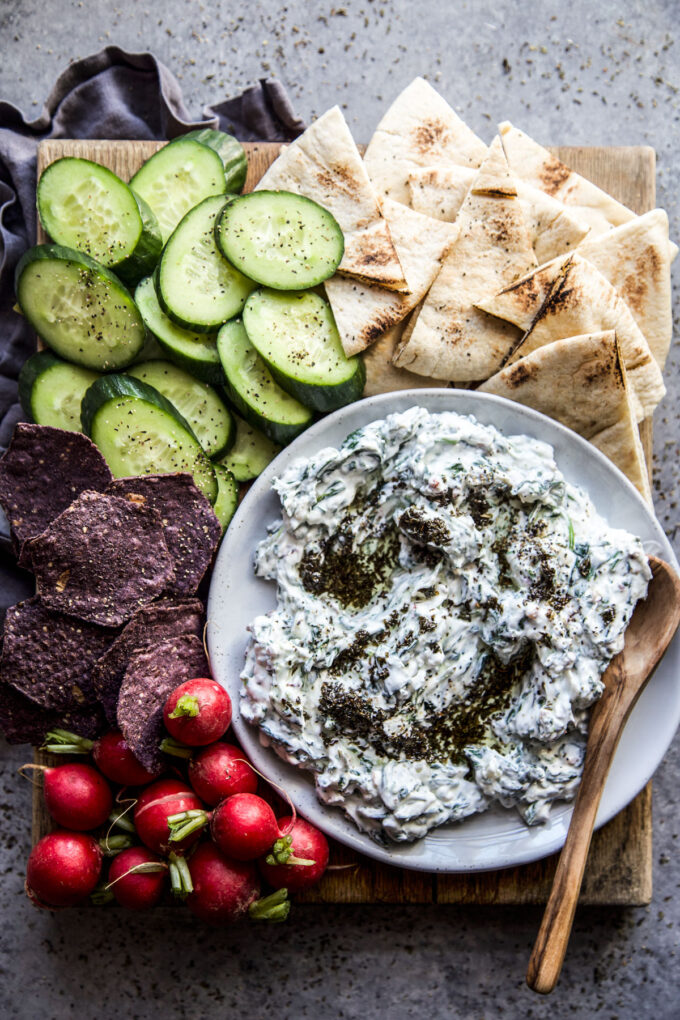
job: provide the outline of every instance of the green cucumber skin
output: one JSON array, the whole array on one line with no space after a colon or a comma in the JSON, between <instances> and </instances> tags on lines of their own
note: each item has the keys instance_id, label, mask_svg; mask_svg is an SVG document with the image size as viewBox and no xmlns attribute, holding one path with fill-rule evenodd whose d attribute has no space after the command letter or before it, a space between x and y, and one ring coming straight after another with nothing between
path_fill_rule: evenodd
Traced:
<instances>
[{"instance_id":1,"label":"green cucumber skin","mask_svg":"<svg viewBox=\"0 0 680 1020\"><path fill-rule=\"evenodd\" d=\"M146 329L140 314L129 291L114 273L84 253L61 245L53 244L41 244L28 249L21 257L15 271L15 291L21 312L32 327L40 334L34 323L31 313L22 305L19 297L20 281L25 268L34 262L43 260L47 261L58 260L75 263L107 280L120 294L129 309L137 319L140 332L139 343L136 349L132 349L126 358L115 363L93 365L88 361L83 360L82 365L95 371L120 370L132 364L143 348L146 340ZM46 345L50 346L49 341L45 340Z\"/></svg>"},{"instance_id":2,"label":"green cucumber skin","mask_svg":"<svg viewBox=\"0 0 680 1020\"><path fill-rule=\"evenodd\" d=\"M228 398L238 413L250 424L261 431L273 442L280 446L285 446L309 427L313 420L300 424L294 425L270 421L259 414L246 402L232 385L227 375L225 383L225 389Z\"/></svg>"},{"instance_id":3,"label":"green cucumber skin","mask_svg":"<svg viewBox=\"0 0 680 1020\"><path fill-rule=\"evenodd\" d=\"M302 383L279 370L259 352L276 382L287 392L301 403L313 410L322 413L330 412L358 400L363 392L366 380L365 366L360 356L356 356L356 368L354 374L343 383L330 386Z\"/></svg>"},{"instance_id":4,"label":"green cucumber skin","mask_svg":"<svg viewBox=\"0 0 680 1020\"><path fill-rule=\"evenodd\" d=\"M180 136L184 139L192 139L213 149L219 154L224 166L227 192L238 193L242 190L246 179L248 166L246 153L241 143L231 135L214 129L197 129Z\"/></svg>"},{"instance_id":5,"label":"green cucumber skin","mask_svg":"<svg viewBox=\"0 0 680 1020\"><path fill-rule=\"evenodd\" d=\"M53 366L67 363L47 349L36 353L29 357L23 365L19 374L18 385L19 399L23 412L31 421L35 421L32 405L32 393L34 385L39 376Z\"/></svg>"},{"instance_id":6,"label":"green cucumber skin","mask_svg":"<svg viewBox=\"0 0 680 1020\"><path fill-rule=\"evenodd\" d=\"M192 437L198 443L191 427L177 409L164 396L151 386L130 376L116 373L105 376L99 379L88 389L82 402L81 417L83 428L87 435L91 434L92 421L98 409L107 401L121 397L133 397L154 404L177 421Z\"/></svg>"},{"instance_id":7,"label":"green cucumber skin","mask_svg":"<svg viewBox=\"0 0 680 1020\"><path fill-rule=\"evenodd\" d=\"M217 481L218 490L217 497L213 506L214 511L222 527L222 532L226 530L238 507L239 486L232 473L219 464L213 464L213 468Z\"/></svg>"},{"instance_id":8,"label":"green cucumber skin","mask_svg":"<svg viewBox=\"0 0 680 1020\"><path fill-rule=\"evenodd\" d=\"M136 289L134 298L148 332L155 338L167 359L199 380L208 384L219 387L223 386L225 377L217 350L216 335L215 340L214 359L197 358L175 346L173 342L164 337L158 330L158 326L154 329L152 318L147 310L145 315L145 305L151 300L146 297L146 290L150 287L153 291L156 303L159 304L154 280L141 280ZM191 344L191 338L187 337L187 345ZM205 333L206 338L210 335Z\"/></svg>"},{"instance_id":9,"label":"green cucumber skin","mask_svg":"<svg viewBox=\"0 0 680 1020\"><path fill-rule=\"evenodd\" d=\"M134 286L144 277L153 272L161 255L163 243L159 225L155 215L146 201L130 188L142 218L143 230L137 245L133 253L114 268L115 273L128 286Z\"/></svg>"},{"instance_id":10,"label":"green cucumber skin","mask_svg":"<svg viewBox=\"0 0 680 1020\"><path fill-rule=\"evenodd\" d=\"M280 448L274 444L258 429L254 428L253 445L256 447L255 453L251 455L241 453L242 460L234 462L234 457L238 455L239 442L242 429L253 428L251 424L245 421L240 417L235 415L236 429L235 440L232 448L218 460L219 466L231 473L237 482L247 482L257 477L280 452ZM257 457L257 447L262 442L273 448L267 450L264 457ZM253 460L257 465L254 469Z\"/></svg>"}]
</instances>

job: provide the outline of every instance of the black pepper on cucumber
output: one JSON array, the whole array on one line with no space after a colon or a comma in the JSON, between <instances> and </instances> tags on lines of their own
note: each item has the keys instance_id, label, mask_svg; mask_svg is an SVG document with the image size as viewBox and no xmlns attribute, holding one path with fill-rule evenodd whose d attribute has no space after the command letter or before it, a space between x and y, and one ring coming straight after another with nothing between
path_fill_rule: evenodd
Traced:
<instances>
[{"instance_id":1,"label":"black pepper on cucumber","mask_svg":"<svg viewBox=\"0 0 680 1020\"><path fill-rule=\"evenodd\" d=\"M16 270L15 282L17 299L22 312L34 330L57 354L81 366L95 370L113 370L127 367L143 349L146 334L143 321L131 295L115 275L86 254L63 246L49 244L32 247L22 256Z\"/></svg>"},{"instance_id":2,"label":"black pepper on cucumber","mask_svg":"<svg viewBox=\"0 0 680 1020\"><path fill-rule=\"evenodd\" d=\"M224 205L224 196L217 196L206 199L189 211L179 224L166 244L154 280L160 305L165 313L182 328L202 332L213 332L228 320L241 313L247 297L256 285L231 265L217 249L214 234L215 222Z\"/></svg>"},{"instance_id":3,"label":"black pepper on cucumber","mask_svg":"<svg viewBox=\"0 0 680 1020\"><path fill-rule=\"evenodd\" d=\"M226 468L239 483L251 480L257 477L277 455L282 448L273 442L262 432L248 423L235 413L236 434L234 443L226 455L222 456L214 466Z\"/></svg>"},{"instance_id":4,"label":"black pepper on cucumber","mask_svg":"<svg viewBox=\"0 0 680 1020\"><path fill-rule=\"evenodd\" d=\"M284 390L276 383L264 362L248 339L245 328L240 320L234 320L225 324L219 332L217 344L226 378L226 389L229 399L243 417L261 431L273 442L283 445L290 441L303 431L312 421L312 412Z\"/></svg>"},{"instance_id":5,"label":"black pepper on cucumber","mask_svg":"<svg viewBox=\"0 0 680 1020\"><path fill-rule=\"evenodd\" d=\"M136 288L134 298L146 327L156 338L166 357L201 381L214 385L223 384L224 376L218 352L215 333L198 333L183 329L171 320L163 311L159 304L153 279L147 276Z\"/></svg>"},{"instance_id":6,"label":"black pepper on cucumber","mask_svg":"<svg viewBox=\"0 0 680 1020\"><path fill-rule=\"evenodd\" d=\"M217 244L224 256L247 276L265 286L280 290L297 290L314 287L334 274L344 254L344 238L340 227L330 212L312 200L289 192L261 190L235 199L226 206L216 225Z\"/></svg>"},{"instance_id":7,"label":"black pepper on cucumber","mask_svg":"<svg viewBox=\"0 0 680 1020\"><path fill-rule=\"evenodd\" d=\"M361 357L346 358L330 306L323 297L313 291L283 292L267 289L258 289L250 295L243 310L243 323L250 342L264 360L279 385L307 406L317 411L328 412L360 398L365 384L365 370Z\"/></svg>"},{"instance_id":8,"label":"black pepper on cucumber","mask_svg":"<svg viewBox=\"0 0 680 1020\"><path fill-rule=\"evenodd\" d=\"M154 270L162 248L162 238L157 220L147 203L109 169L89 160L75 157L63 157L48 166L41 175L37 190L37 204L41 223L54 242L85 252L129 283L134 283Z\"/></svg>"},{"instance_id":9,"label":"black pepper on cucumber","mask_svg":"<svg viewBox=\"0 0 680 1020\"><path fill-rule=\"evenodd\" d=\"M98 379L90 387L83 398L81 415L83 428L99 448L115 477L137 476L158 473L187 472L192 474L196 485L213 504L217 496L217 481L211 464L187 422L176 408L155 388L137 379L121 374L112 374Z\"/></svg>"}]
</instances>

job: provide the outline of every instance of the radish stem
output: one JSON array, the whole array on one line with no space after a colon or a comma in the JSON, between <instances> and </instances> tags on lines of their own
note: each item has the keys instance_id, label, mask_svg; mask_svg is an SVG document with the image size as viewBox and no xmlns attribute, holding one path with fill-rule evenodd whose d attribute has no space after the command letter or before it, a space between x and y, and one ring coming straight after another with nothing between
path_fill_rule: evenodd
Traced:
<instances>
[{"instance_id":1,"label":"radish stem","mask_svg":"<svg viewBox=\"0 0 680 1020\"><path fill-rule=\"evenodd\" d=\"M253 902L248 909L249 916L252 920L273 923L281 923L288 918L291 906L286 888L282 888L267 896Z\"/></svg>"},{"instance_id":2,"label":"radish stem","mask_svg":"<svg viewBox=\"0 0 680 1020\"><path fill-rule=\"evenodd\" d=\"M131 820L124 817L125 813L120 814L113 810L109 816L108 821L111 822L111 828L118 828L132 834L136 832L134 825Z\"/></svg>"},{"instance_id":3,"label":"radish stem","mask_svg":"<svg viewBox=\"0 0 680 1020\"><path fill-rule=\"evenodd\" d=\"M183 899L190 893L193 892L193 885L188 865L185 858L172 852L169 856L169 871L171 887L171 892L176 896Z\"/></svg>"},{"instance_id":4,"label":"radish stem","mask_svg":"<svg viewBox=\"0 0 680 1020\"><path fill-rule=\"evenodd\" d=\"M197 697L185 693L178 701L173 711L169 714L169 718L196 717L199 713L199 703Z\"/></svg>"},{"instance_id":5,"label":"radish stem","mask_svg":"<svg viewBox=\"0 0 680 1020\"><path fill-rule=\"evenodd\" d=\"M193 809L168 816L167 821L171 833L169 839L172 842L180 842L192 833L201 829L210 821L211 814L200 809Z\"/></svg>"},{"instance_id":6,"label":"radish stem","mask_svg":"<svg viewBox=\"0 0 680 1020\"><path fill-rule=\"evenodd\" d=\"M124 849L128 849L134 845L134 841L129 834L118 834L111 836L108 835L99 841L99 845L102 852L106 857L111 857L115 856Z\"/></svg>"},{"instance_id":7,"label":"radish stem","mask_svg":"<svg viewBox=\"0 0 680 1020\"><path fill-rule=\"evenodd\" d=\"M191 758L194 748L179 742L170 737L163 739L160 745L160 749L163 753L177 757L186 759Z\"/></svg>"},{"instance_id":8,"label":"radish stem","mask_svg":"<svg viewBox=\"0 0 680 1020\"><path fill-rule=\"evenodd\" d=\"M72 732L60 728L56 728L47 732L40 749L54 754L90 754L94 745L94 741L80 736Z\"/></svg>"},{"instance_id":9,"label":"radish stem","mask_svg":"<svg viewBox=\"0 0 680 1020\"><path fill-rule=\"evenodd\" d=\"M292 851L292 837L289 835L276 840L271 849L270 853L266 856L265 861L269 866L282 865L284 864L289 865L310 866L314 865L316 861L307 859L303 859L295 857Z\"/></svg>"}]
</instances>

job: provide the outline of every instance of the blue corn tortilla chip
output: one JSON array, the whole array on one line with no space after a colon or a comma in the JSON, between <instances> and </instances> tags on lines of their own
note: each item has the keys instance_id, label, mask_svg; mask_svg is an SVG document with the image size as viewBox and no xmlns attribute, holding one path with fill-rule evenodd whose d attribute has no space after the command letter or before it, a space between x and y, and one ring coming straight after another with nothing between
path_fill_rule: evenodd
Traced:
<instances>
[{"instance_id":1,"label":"blue corn tortilla chip","mask_svg":"<svg viewBox=\"0 0 680 1020\"><path fill-rule=\"evenodd\" d=\"M153 508L160 514L169 551L175 567L175 577L166 590L180 596L189 596L195 593L213 558L221 537L221 526L209 501L197 488L191 476L185 473L171 473L113 480L107 491L115 495L127 498L133 502Z\"/></svg>"},{"instance_id":2,"label":"blue corn tortilla chip","mask_svg":"<svg viewBox=\"0 0 680 1020\"><path fill-rule=\"evenodd\" d=\"M2 652L0 658L0 675L2 681L33 703L45 709L70 712L95 703L98 699L92 681L93 666L114 641L118 631L88 623L50 610L35 596L10 608L6 615Z\"/></svg>"},{"instance_id":3,"label":"blue corn tortilla chip","mask_svg":"<svg viewBox=\"0 0 680 1020\"><path fill-rule=\"evenodd\" d=\"M25 543L38 536L84 490L104 491L112 480L112 474L99 450L89 438L82 434L47 426L21 423L16 426L8 449L0 461L0 503L9 521L21 566L31 566Z\"/></svg>"},{"instance_id":4,"label":"blue corn tortilla chip","mask_svg":"<svg viewBox=\"0 0 680 1020\"><path fill-rule=\"evenodd\" d=\"M185 635L178 638L168 639L144 650L134 652L129 661L119 695L117 714L118 725L134 755L150 771L156 770L163 762L160 744L164 734L163 713L164 704L172 690L188 679L211 675L201 640L193 635Z\"/></svg>"},{"instance_id":5,"label":"blue corn tortilla chip","mask_svg":"<svg viewBox=\"0 0 680 1020\"><path fill-rule=\"evenodd\" d=\"M159 515L155 510L116 496L87 491L74 500L29 546L39 597L48 608L103 626L114 627L126 623L141 608L151 602L165 590L174 578L174 569Z\"/></svg>"},{"instance_id":6,"label":"blue corn tortilla chip","mask_svg":"<svg viewBox=\"0 0 680 1020\"><path fill-rule=\"evenodd\" d=\"M44 708L29 700L6 683L0 680L0 730L8 743L41 745L48 731L55 728L63 728L92 740L103 732L105 724L103 713L99 705L92 705L79 709L57 711Z\"/></svg>"},{"instance_id":7,"label":"blue corn tortilla chip","mask_svg":"<svg viewBox=\"0 0 680 1020\"><path fill-rule=\"evenodd\" d=\"M201 638L203 631L203 604L197 599L186 600L163 598L138 611L95 665L92 674L93 685L110 725L115 728L117 724L117 709L119 692L130 659L134 652L144 650L164 640L188 634Z\"/></svg>"}]
</instances>

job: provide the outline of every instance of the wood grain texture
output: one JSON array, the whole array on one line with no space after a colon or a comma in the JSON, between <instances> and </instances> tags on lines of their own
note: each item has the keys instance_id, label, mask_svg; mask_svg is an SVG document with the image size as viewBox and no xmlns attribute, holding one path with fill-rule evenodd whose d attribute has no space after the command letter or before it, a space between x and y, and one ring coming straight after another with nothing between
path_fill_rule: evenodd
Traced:
<instances>
[{"instance_id":1,"label":"wood grain texture","mask_svg":"<svg viewBox=\"0 0 680 1020\"><path fill-rule=\"evenodd\" d=\"M381 865L334 843L330 863L350 867L329 871L318 887L296 897L297 901L337 903L429 903L505 905L546 903L556 865L556 856L518 868L472 874L441 876L417 873ZM580 902L589 904L638 905L650 903L652 892L652 797L650 783L628 807L594 835ZM647 147L597 148L561 147L551 149L559 158L640 214L655 206L655 152ZM151 141L46 140L40 144L38 152L38 174L55 159L68 155L86 157L109 167L126 180L162 145ZM246 144L250 164L245 190L251 190L278 153L280 146L275 143ZM38 789L33 802L33 841L52 827L44 809ZM647 462L651 466L651 422L644 422L641 429ZM36 751L36 761L46 763L50 758ZM39 230L39 240L46 239Z\"/></svg>"}]
</instances>

